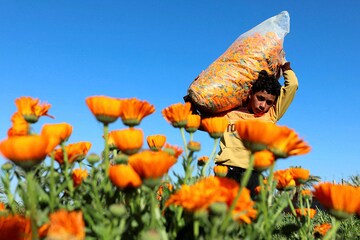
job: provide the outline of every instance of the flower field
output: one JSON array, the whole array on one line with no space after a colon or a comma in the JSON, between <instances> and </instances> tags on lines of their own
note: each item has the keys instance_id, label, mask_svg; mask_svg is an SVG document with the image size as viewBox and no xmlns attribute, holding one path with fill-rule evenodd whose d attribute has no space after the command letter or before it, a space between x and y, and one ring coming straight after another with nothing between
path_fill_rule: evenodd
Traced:
<instances>
[{"instance_id":1,"label":"flower field","mask_svg":"<svg viewBox=\"0 0 360 240\"><path fill-rule=\"evenodd\" d=\"M0 196L0 239L161 239L165 240L178 239L360 239L360 189L358 176L354 176L351 181L341 183L323 182L308 171L298 166L280 170L274 170L278 160L308 153L312 148L290 128L257 121L239 121L236 125L237 132L248 149L250 166L246 171L240 184L226 177L227 167L218 165L210 169L215 157L219 141L228 124L226 118L216 117L202 119L197 115L192 115L189 103L176 103L161 111L165 120L181 133L183 148L168 143L165 134L144 136L140 123L156 110L149 102L134 98L122 99L105 96L90 96L84 102L94 116L94 125L98 120L103 126L103 152L91 153L92 142L68 142L74 128L68 123L44 124L39 132L34 132L32 126L37 123L40 117L52 117L49 113L51 106L31 97L21 97L15 100L17 111L10 118L12 123L5 138L0 143L0 153L9 161L2 165ZM197 156L202 144L193 140L194 136L199 129L206 131L215 143L210 156ZM262 172L260 184L256 190L256 196L252 196L246 186L253 168ZM170 178L169 171L178 161L183 168L183 174L176 173ZM117 119L121 119L123 127L109 132L109 125L114 123Z\"/></svg>"}]
</instances>

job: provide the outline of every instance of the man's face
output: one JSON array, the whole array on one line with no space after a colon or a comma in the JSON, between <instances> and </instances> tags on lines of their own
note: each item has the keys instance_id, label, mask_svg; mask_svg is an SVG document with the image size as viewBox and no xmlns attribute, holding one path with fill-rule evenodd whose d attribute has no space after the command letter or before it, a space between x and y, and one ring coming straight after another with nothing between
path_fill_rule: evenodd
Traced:
<instances>
[{"instance_id":1,"label":"man's face","mask_svg":"<svg viewBox=\"0 0 360 240\"><path fill-rule=\"evenodd\" d=\"M251 94L250 97L249 110L257 116L260 116L264 114L269 111L270 108L274 105L276 100L276 96L268 93L267 92L263 90L263 91L256 92L255 94Z\"/></svg>"}]
</instances>

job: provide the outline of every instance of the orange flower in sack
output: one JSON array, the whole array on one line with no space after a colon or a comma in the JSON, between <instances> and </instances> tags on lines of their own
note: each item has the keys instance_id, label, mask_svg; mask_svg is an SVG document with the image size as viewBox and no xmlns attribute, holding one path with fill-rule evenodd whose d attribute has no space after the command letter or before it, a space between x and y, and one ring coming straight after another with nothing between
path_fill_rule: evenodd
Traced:
<instances>
[{"instance_id":1,"label":"orange flower in sack","mask_svg":"<svg viewBox=\"0 0 360 240\"><path fill-rule=\"evenodd\" d=\"M274 172L274 178L277 182L277 184L276 188L281 191L282 190L286 190L291 189L296 186L296 183L291 173L288 169L284 169L286 170L279 170Z\"/></svg>"},{"instance_id":2,"label":"orange flower in sack","mask_svg":"<svg viewBox=\"0 0 360 240\"><path fill-rule=\"evenodd\" d=\"M302 140L298 136L294 131L284 126L278 126L272 123L256 120L241 120L236 123L236 129L240 137L243 141L245 146L252 152L260 151L266 149L267 149L274 153L276 158L284 158L295 155L299 155L308 153L310 151L310 147Z\"/></svg>"},{"instance_id":3,"label":"orange flower in sack","mask_svg":"<svg viewBox=\"0 0 360 240\"><path fill-rule=\"evenodd\" d=\"M42 234L46 235L46 239L64 239L81 240L85 239L85 224L83 219L83 215L81 211L68 211L61 209L56 212L50 214L50 222L44 226L46 226L46 231Z\"/></svg>"},{"instance_id":4,"label":"orange flower in sack","mask_svg":"<svg viewBox=\"0 0 360 240\"><path fill-rule=\"evenodd\" d=\"M314 227L314 232L315 234L319 234L321 236L325 236L330 229L331 229L332 225L329 223L322 223L324 224L316 225Z\"/></svg>"},{"instance_id":5,"label":"orange flower in sack","mask_svg":"<svg viewBox=\"0 0 360 240\"><path fill-rule=\"evenodd\" d=\"M197 131L200 126L201 122L201 117L199 115L193 114L191 114L187 116L187 123L185 127L185 130L190 133Z\"/></svg>"},{"instance_id":6,"label":"orange flower in sack","mask_svg":"<svg viewBox=\"0 0 360 240\"><path fill-rule=\"evenodd\" d=\"M204 130L205 131L213 138L218 138L222 137L228 125L228 120L224 117L209 117L211 118L206 118L201 120L201 125Z\"/></svg>"},{"instance_id":7,"label":"orange flower in sack","mask_svg":"<svg viewBox=\"0 0 360 240\"><path fill-rule=\"evenodd\" d=\"M107 124L112 123L116 121L120 114L121 101L117 98L114 98L106 96L92 96L86 98L86 103L88 107L97 120L107 125Z\"/></svg>"},{"instance_id":8,"label":"orange flower in sack","mask_svg":"<svg viewBox=\"0 0 360 240\"><path fill-rule=\"evenodd\" d=\"M162 114L167 121L177 128L182 128L186 126L188 119L188 115L192 114L191 113L191 103L187 102L183 104L181 103L177 103L170 106L162 110Z\"/></svg>"},{"instance_id":9,"label":"orange flower in sack","mask_svg":"<svg viewBox=\"0 0 360 240\"><path fill-rule=\"evenodd\" d=\"M127 129L112 131L112 138L114 142L117 149L118 149L125 154L130 155L134 154L140 150L143 144L143 131L140 129L131 128L127 128Z\"/></svg>"},{"instance_id":10,"label":"orange flower in sack","mask_svg":"<svg viewBox=\"0 0 360 240\"><path fill-rule=\"evenodd\" d=\"M346 185L327 183L320 183L314 187L313 196L326 208L327 208L332 215L339 219L344 219L349 217L355 214L359 214L360 210L360 187L350 186L352 185Z\"/></svg>"},{"instance_id":11,"label":"orange flower in sack","mask_svg":"<svg viewBox=\"0 0 360 240\"><path fill-rule=\"evenodd\" d=\"M49 115L48 114L48 110L50 109L51 105L46 103L39 103L39 99L35 99L31 97L20 97L15 100L15 103L17 107L19 113L21 113L25 120L29 123L36 123L41 116L47 116L53 118L53 116Z\"/></svg>"},{"instance_id":12,"label":"orange flower in sack","mask_svg":"<svg viewBox=\"0 0 360 240\"><path fill-rule=\"evenodd\" d=\"M176 163L177 159L173 156L163 151L159 151L155 152L155 151L146 150L135 154L129 157L128 162L141 177L146 179L150 178L153 179L159 178L166 174L172 166Z\"/></svg>"},{"instance_id":13,"label":"orange flower in sack","mask_svg":"<svg viewBox=\"0 0 360 240\"><path fill-rule=\"evenodd\" d=\"M48 146L48 140L45 136L31 135L25 136L17 136L11 137L0 142L0 151L4 157L10 160L25 170L28 170L34 166L40 164L46 157L49 151Z\"/></svg>"},{"instance_id":14,"label":"orange flower in sack","mask_svg":"<svg viewBox=\"0 0 360 240\"><path fill-rule=\"evenodd\" d=\"M8 131L8 137L17 136L24 136L29 134L30 128L29 124L24 118L20 112L15 112L11 118L12 126Z\"/></svg>"},{"instance_id":15,"label":"orange flower in sack","mask_svg":"<svg viewBox=\"0 0 360 240\"><path fill-rule=\"evenodd\" d=\"M92 145L90 142L76 142L78 143L69 144L65 146L65 150L68 158L68 162L71 163L76 162L74 161L79 161L83 160L86 156ZM56 148L55 151L54 159L60 164L64 164L64 154L62 148Z\"/></svg>"},{"instance_id":16,"label":"orange flower in sack","mask_svg":"<svg viewBox=\"0 0 360 240\"><path fill-rule=\"evenodd\" d=\"M165 135L157 134L156 135L152 135L147 137L147 143L150 149L154 151L158 151L162 149L166 141L166 137Z\"/></svg>"},{"instance_id":17,"label":"orange flower in sack","mask_svg":"<svg viewBox=\"0 0 360 240\"><path fill-rule=\"evenodd\" d=\"M30 219L24 217L19 215L0 215L0 235L1 239L12 240L30 240L32 239L31 234L31 226Z\"/></svg>"},{"instance_id":18,"label":"orange flower in sack","mask_svg":"<svg viewBox=\"0 0 360 240\"><path fill-rule=\"evenodd\" d=\"M142 101L135 98L131 98L127 99L121 99L120 117L124 125L131 127L139 125L143 118L155 112L155 107L146 101Z\"/></svg>"},{"instance_id":19,"label":"orange flower in sack","mask_svg":"<svg viewBox=\"0 0 360 240\"><path fill-rule=\"evenodd\" d=\"M271 165L273 165L275 161L275 157L273 153L267 150L263 150L261 151L255 152L254 157L254 169L261 171L268 169Z\"/></svg>"},{"instance_id":20,"label":"orange flower in sack","mask_svg":"<svg viewBox=\"0 0 360 240\"><path fill-rule=\"evenodd\" d=\"M214 171L215 176L224 177L227 175L228 171L228 167L223 165L215 165L213 169Z\"/></svg>"},{"instance_id":21,"label":"orange flower in sack","mask_svg":"<svg viewBox=\"0 0 360 240\"><path fill-rule=\"evenodd\" d=\"M297 217L308 216L312 219L312 217L313 219L316 213L316 210L311 208L307 209L308 208L297 208L299 209L295 209L295 214L296 212Z\"/></svg>"},{"instance_id":22,"label":"orange flower in sack","mask_svg":"<svg viewBox=\"0 0 360 240\"><path fill-rule=\"evenodd\" d=\"M109 171L109 177L112 183L116 186L122 189L128 189L137 188L141 186L142 185L142 181L140 177L134 169L129 165L120 164L118 165L114 165L110 166Z\"/></svg>"},{"instance_id":23,"label":"orange flower in sack","mask_svg":"<svg viewBox=\"0 0 360 240\"><path fill-rule=\"evenodd\" d=\"M309 179L310 175L310 174L309 170L298 167L294 167L289 169L289 171L291 171L291 173L296 183L296 185L304 184Z\"/></svg>"},{"instance_id":24,"label":"orange flower in sack","mask_svg":"<svg viewBox=\"0 0 360 240\"><path fill-rule=\"evenodd\" d=\"M183 150L181 147L173 145L171 145L167 143L165 143L163 150L164 151L171 155L175 156L175 158L177 158L182 154Z\"/></svg>"},{"instance_id":25,"label":"orange flower in sack","mask_svg":"<svg viewBox=\"0 0 360 240\"><path fill-rule=\"evenodd\" d=\"M83 169L77 168L79 169L74 169L72 172L72 180L73 178L74 187L76 187L80 185L84 179L86 179L88 175L88 172L84 169Z\"/></svg>"}]
</instances>

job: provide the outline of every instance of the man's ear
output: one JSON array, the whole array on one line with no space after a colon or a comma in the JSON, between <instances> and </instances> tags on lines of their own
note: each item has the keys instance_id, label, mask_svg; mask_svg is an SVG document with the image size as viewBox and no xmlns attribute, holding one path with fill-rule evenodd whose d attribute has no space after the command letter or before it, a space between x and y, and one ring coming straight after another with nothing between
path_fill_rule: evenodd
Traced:
<instances>
[{"instance_id":1,"label":"man's ear","mask_svg":"<svg viewBox=\"0 0 360 240\"><path fill-rule=\"evenodd\" d=\"M249 90L248 98L251 99L252 94L252 90Z\"/></svg>"}]
</instances>

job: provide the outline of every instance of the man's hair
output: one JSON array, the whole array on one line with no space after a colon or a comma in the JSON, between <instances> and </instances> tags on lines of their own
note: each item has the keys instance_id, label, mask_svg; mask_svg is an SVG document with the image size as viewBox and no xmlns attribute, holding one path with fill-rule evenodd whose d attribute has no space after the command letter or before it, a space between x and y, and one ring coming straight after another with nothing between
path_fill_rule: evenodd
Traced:
<instances>
[{"instance_id":1,"label":"man's hair","mask_svg":"<svg viewBox=\"0 0 360 240\"><path fill-rule=\"evenodd\" d=\"M277 98L280 94L281 85L276 77L274 76L269 75L265 70L262 70L259 74L258 78L253 84L251 88L252 94L254 94L260 91L265 91L270 94L276 96Z\"/></svg>"}]
</instances>

